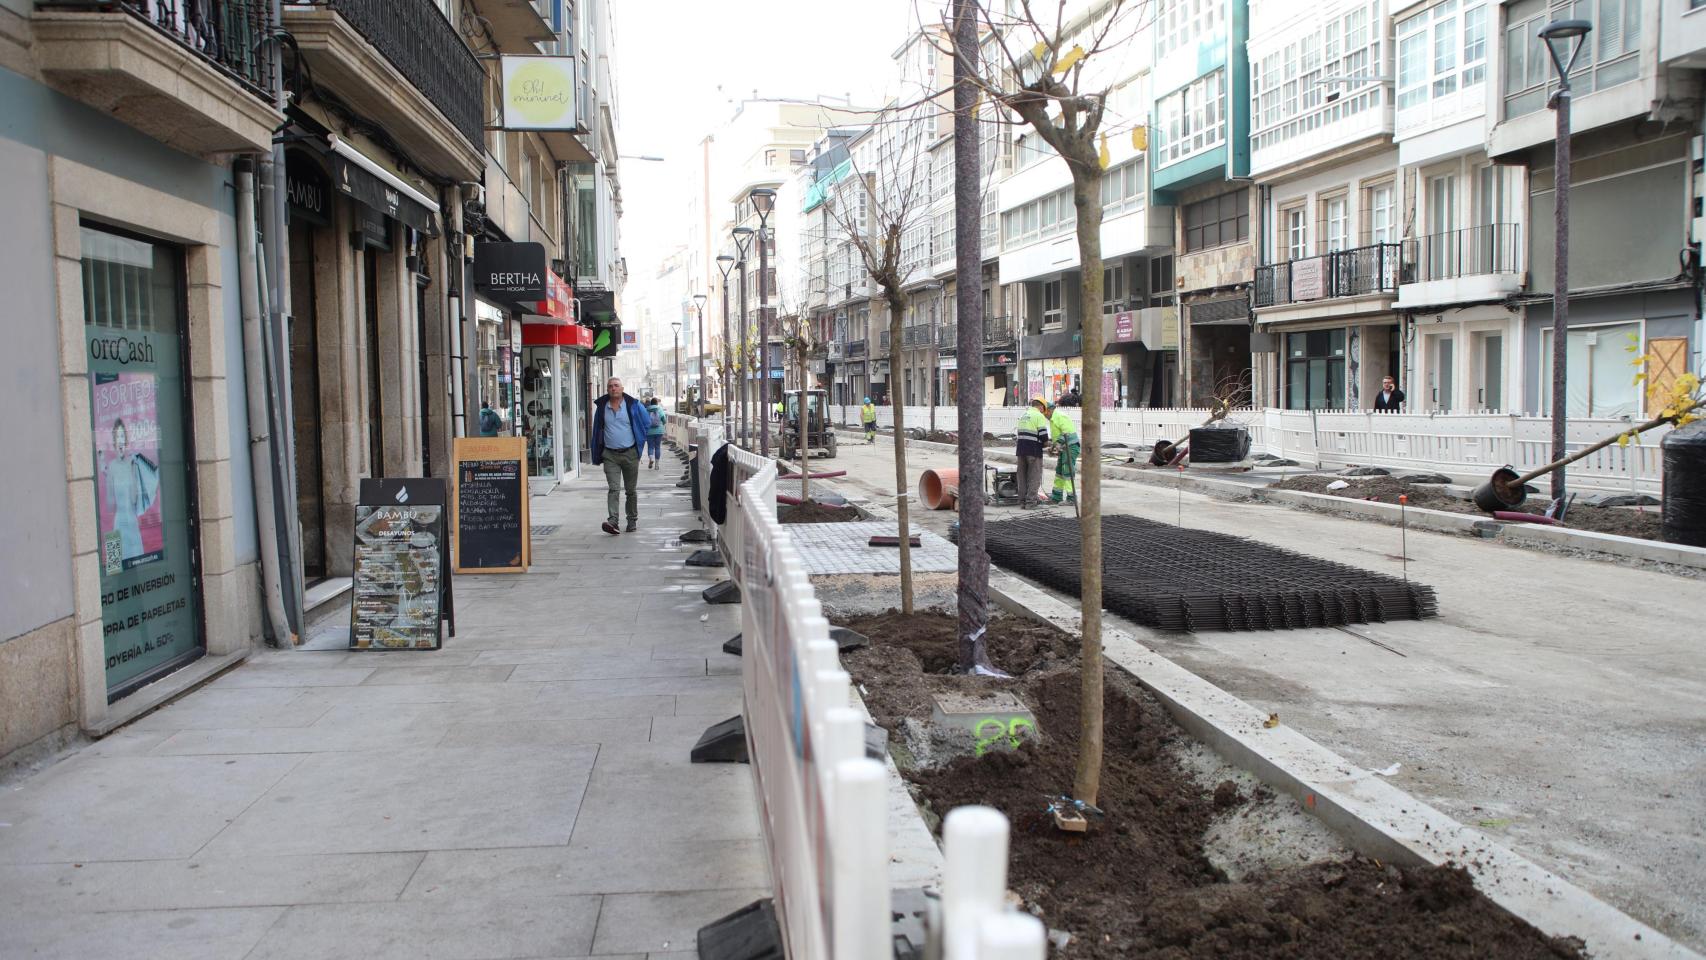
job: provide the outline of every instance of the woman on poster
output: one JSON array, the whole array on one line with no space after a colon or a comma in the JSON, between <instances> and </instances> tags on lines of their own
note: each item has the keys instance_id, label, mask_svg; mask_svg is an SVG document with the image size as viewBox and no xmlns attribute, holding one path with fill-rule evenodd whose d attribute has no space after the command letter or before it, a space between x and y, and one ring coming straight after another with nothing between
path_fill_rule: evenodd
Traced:
<instances>
[{"instance_id":1,"label":"woman on poster","mask_svg":"<svg viewBox=\"0 0 1706 960\"><path fill-rule=\"evenodd\" d=\"M115 419L111 428L113 456L102 465L104 495L113 513L113 527L120 537L120 561L130 561L143 556L145 551L139 520L159 497L160 468L144 456L129 450L128 430L123 419Z\"/></svg>"}]
</instances>

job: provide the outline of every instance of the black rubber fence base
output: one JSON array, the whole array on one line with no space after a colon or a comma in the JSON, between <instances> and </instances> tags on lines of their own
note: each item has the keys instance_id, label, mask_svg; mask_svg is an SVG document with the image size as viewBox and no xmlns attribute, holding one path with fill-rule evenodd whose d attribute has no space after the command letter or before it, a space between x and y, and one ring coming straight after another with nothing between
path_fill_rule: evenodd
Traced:
<instances>
[{"instance_id":1,"label":"black rubber fence base","mask_svg":"<svg viewBox=\"0 0 1706 960\"><path fill-rule=\"evenodd\" d=\"M713 537L708 531L701 529L694 529L686 531L680 535L679 540L684 543L707 543L712 541Z\"/></svg>"},{"instance_id":2,"label":"black rubber fence base","mask_svg":"<svg viewBox=\"0 0 1706 960\"><path fill-rule=\"evenodd\" d=\"M743 716L738 715L707 728L690 752L691 763L749 763Z\"/></svg>"},{"instance_id":3,"label":"black rubber fence base","mask_svg":"<svg viewBox=\"0 0 1706 960\"><path fill-rule=\"evenodd\" d=\"M742 634L736 634L722 645L722 651L727 654L738 656L742 656Z\"/></svg>"},{"instance_id":4,"label":"black rubber fence base","mask_svg":"<svg viewBox=\"0 0 1706 960\"><path fill-rule=\"evenodd\" d=\"M702 549L696 551L684 560L687 566L716 568L725 567L725 562L717 550Z\"/></svg>"},{"instance_id":5,"label":"black rubber fence base","mask_svg":"<svg viewBox=\"0 0 1706 960\"><path fill-rule=\"evenodd\" d=\"M829 632L831 640L837 643L839 652L846 652L864 647L868 644L868 640L865 636L845 627L832 627Z\"/></svg>"},{"instance_id":6,"label":"black rubber fence base","mask_svg":"<svg viewBox=\"0 0 1706 960\"><path fill-rule=\"evenodd\" d=\"M735 604L740 602L741 596L738 584L731 580L726 580L707 588L702 593L702 599L706 602L712 604Z\"/></svg>"},{"instance_id":7,"label":"black rubber fence base","mask_svg":"<svg viewBox=\"0 0 1706 960\"><path fill-rule=\"evenodd\" d=\"M698 954L701 960L783 960L784 954L773 900L766 898L743 907L701 928L697 935Z\"/></svg>"}]
</instances>

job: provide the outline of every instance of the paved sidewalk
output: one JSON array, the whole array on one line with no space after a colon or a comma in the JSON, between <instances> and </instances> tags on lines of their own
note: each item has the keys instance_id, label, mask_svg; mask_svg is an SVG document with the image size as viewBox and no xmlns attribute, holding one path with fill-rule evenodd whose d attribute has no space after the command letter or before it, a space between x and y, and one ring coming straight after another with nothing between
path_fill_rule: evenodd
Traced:
<instances>
[{"instance_id":1,"label":"paved sidewalk","mask_svg":"<svg viewBox=\"0 0 1706 960\"><path fill-rule=\"evenodd\" d=\"M642 473L642 531L613 538L600 532L605 490L601 474L532 500L532 522L560 528L534 540L534 565L527 575L462 576L455 582L460 634L435 653L265 652L207 686L0 793L0 956L216 960L350 957L378 960L693 956L694 933L702 924L764 894L769 879L748 767L688 764L688 750L706 726L740 711L738 661L719 648L738 628L738 606L706 606L698 593L721 573L686 567L675 537L692 522L675 461Z\"/></svg>"}]
</instances>

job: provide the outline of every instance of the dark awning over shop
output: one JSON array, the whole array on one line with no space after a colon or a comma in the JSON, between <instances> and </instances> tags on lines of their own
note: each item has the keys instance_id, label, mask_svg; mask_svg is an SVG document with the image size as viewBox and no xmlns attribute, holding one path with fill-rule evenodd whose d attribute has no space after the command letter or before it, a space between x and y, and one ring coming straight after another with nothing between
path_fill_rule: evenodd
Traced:
<instances>
[{"instance_id":1,"label":"dark awning over shop","mask_svg":"<svg viewBox=\"0 0 1706 960\"><path fill-rule=\"evenodd\" d=\"M340 192L371 208L430 236L437 236L436 213L403 193L342 155L334 154L329 157L333 165L334 182Z\"/></svg>"}]
</instances>

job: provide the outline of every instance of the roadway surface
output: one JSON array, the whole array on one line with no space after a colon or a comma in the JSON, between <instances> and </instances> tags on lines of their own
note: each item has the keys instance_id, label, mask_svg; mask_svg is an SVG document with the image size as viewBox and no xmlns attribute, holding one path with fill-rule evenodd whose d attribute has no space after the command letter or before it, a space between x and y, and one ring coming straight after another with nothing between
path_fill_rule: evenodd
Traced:
<instances>
[{"instance_id":1,"label":"roadway surface","mask_svg":"<svg viewBox=\"0 0 1706 960\"><path fill-rule=\"evenodd\" d=\"M1469 825L1478 825L1528 857L1695 949L1706 949L1706 661L1699 625L1706 620L1706 591L1697 579L1415 530L1408 534L1409 575L1436 588L1442 615L1428 621L1272 632L1163 634L1109 617L1150 647L1368 769L1399 765L1392 782ZM1401 573L1398 529L1253 502L1231 502L1124 481L1106 481L1104 509L1244 536L1318 557L1394 574ZM843 433L837 460L813 460L815 469L848 469L849 476L828 483L887 505L893 505L893 446L886 436L872 447ZM908 450L913 489L923 468L956 466L952 453ZM931 512L920 518L926 527L945 534L953 512ZM1016 507L990 508L991 523L1019 515Z\"/></svg>"}]
</instances>

